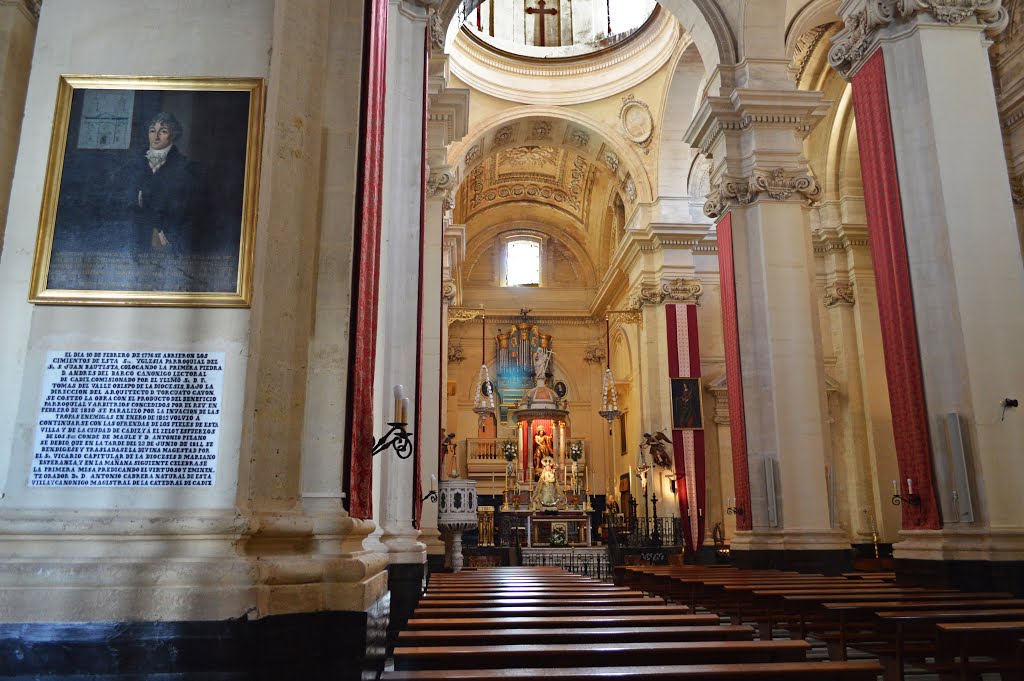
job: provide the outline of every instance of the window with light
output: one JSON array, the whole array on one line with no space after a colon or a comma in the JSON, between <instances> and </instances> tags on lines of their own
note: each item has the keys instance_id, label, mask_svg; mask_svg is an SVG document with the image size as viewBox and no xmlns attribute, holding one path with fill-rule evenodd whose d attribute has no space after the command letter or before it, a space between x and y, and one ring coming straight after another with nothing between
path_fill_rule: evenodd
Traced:
<instances>
[{"instance_id":1,"label":"window with light","mask_svg":"<svg viewBox=\"0 0 1024 681\"><path fill-rule=\"evenodd\" d=\"M506 286L536 286L540 284L540 243L530 240L517 240L508 243L506 253Z\"/></svg>"}]
</instances>

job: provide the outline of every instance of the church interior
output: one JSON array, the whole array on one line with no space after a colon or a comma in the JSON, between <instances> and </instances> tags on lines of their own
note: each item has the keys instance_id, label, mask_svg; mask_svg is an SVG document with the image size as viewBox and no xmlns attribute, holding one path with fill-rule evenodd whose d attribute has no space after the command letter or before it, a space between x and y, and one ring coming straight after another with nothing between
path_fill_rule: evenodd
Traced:
<instances>
[{"instance_id":1,"label":"church interior","mask_svg":"<svg viewBox=\"0 0 1024 681\"><path fill-rule=\"evenodd\" d=\"M1024 390L1024 0L0 0L0 423L0 679L368 679L487 678L858 679L1017 678L1024 670Z\"/></svg>"}]
</instances>

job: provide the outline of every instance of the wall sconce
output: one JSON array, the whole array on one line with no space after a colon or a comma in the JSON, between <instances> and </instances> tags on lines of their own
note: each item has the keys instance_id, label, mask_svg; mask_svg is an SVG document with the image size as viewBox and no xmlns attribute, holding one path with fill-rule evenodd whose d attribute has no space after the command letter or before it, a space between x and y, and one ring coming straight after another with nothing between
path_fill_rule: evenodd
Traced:
<instances>
[{"instance_id":1,"label":"wall sconce","mask_svg":"<svg viewBox=\"0 0 1024 681\"><path fill-rule=\"evenodd\" d=\"M407 429L410 400L404 397L404 387L400 384L394 387L395 406L393 420L387 424L391 429L381 438L375 441L372 451L372 457L389 449L393 449L399 459L407 459L414 453L411 440L412 432Z\"/></svg>"},{"instance_id":2,"label":"wall sconce","mask_svg":"<svg viewBox=\"0 0 1024 681\"><path fill-rule=\"evenodd\" d=\"M916 507L921 506L921 499L920 495L913 492L912 479L907 477L908 494L903 497L899 484L897 480L893 480L892 483L894 492L891 501L893 505L899 506L904 503Z\"/></svg>"},{"instance_id":3,"label":"wall sconce","mask_svg":"<svg viewBox=\"0 0 1024 681\"><path fill-rule=\"evenodd\" d=\"M426 502L428 499L432 502L437 503L438 499L437 490L437 479L435 475L431 475L431 487L428 493L421 498L421 502Z\"/></svg>"},{"instance_id":4,"label":"wall sconce","mask_svg":"<svg viewBox=\"0 0 1024 681\"><path fill-rule=\"evenodd\" d=\"M727 506L726 511L728 515L744 516L744 509L736 506L736 497L731 498L731 504L727 497Z\"/></svg>"}]
</instances>

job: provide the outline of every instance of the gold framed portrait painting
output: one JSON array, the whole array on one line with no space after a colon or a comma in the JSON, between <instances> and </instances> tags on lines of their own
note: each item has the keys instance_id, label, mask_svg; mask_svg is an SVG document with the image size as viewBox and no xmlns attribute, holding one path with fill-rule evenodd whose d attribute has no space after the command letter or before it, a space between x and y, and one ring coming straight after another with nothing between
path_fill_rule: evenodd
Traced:
<instances>
[{"instance_id":1,"label":"gold framed portrait painting","mask_svg":"<svg viewBox=\"0 0 1024 681\"><path fill-rule=\"evenodd\" d=\"M703 430L701 379L695 377L671 378L672 416L673 430Z\"/></svg>"},{"instance_id":2,"label":"gold framed portrait painting","mask_svg":"<svg viewBox=\"0 0 1024 681\"><path fill-rule=\"evenodd\" d=\"M60 304L246 307L251 303L253 254L264 105L263 79L65 76L60 78L31 284L30 303Z\"/></svg>"}]
</instances>

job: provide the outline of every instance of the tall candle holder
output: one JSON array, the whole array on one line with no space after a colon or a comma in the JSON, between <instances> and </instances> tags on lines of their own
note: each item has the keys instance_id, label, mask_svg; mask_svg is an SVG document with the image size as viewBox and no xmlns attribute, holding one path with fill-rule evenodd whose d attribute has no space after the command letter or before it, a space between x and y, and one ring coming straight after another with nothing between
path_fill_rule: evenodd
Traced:
<instances>
[{"instance_id":1,"label":"tall candle holder","mask_svg":"<svg viewBox=\"0 0 1024 681\"><path fill-rule=\"evenodd\" d=\"M891 499L891 503L896 506L904 504L915 507L921 506L922 501L920 495L913 492L912 478L907 478L908 493L904 496L899 484L896 480L892 481L894 493Z\"/></svg>"}]
</instances>

